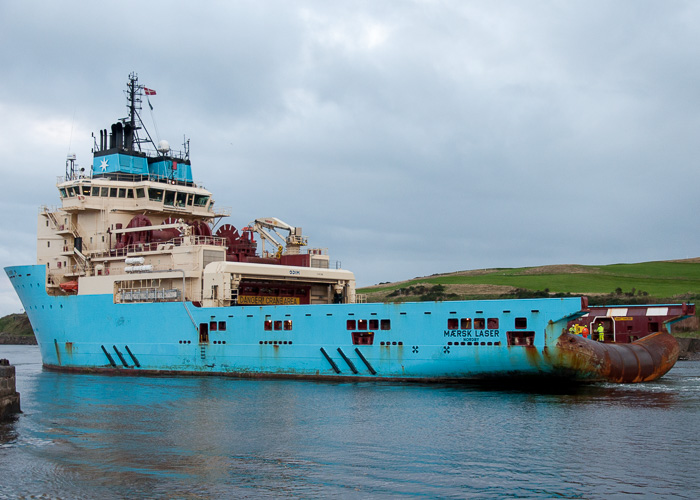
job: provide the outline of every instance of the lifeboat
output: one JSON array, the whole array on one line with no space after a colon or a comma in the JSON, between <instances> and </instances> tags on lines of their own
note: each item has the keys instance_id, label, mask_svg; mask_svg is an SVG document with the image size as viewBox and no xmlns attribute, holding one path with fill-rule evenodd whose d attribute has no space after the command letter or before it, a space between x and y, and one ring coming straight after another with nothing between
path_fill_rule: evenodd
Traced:
<instances>
[{"instance_id":1,"label":"lifeboat","mask_svg":"<svg viewBox=\"0 0 700 500\"><path fill-rule=\"evenodd\" d=\"M78 282L74 280L63 283L59 285L62 290L69 293L77 293L78 289Z\"/></svg>"}]
</instances>

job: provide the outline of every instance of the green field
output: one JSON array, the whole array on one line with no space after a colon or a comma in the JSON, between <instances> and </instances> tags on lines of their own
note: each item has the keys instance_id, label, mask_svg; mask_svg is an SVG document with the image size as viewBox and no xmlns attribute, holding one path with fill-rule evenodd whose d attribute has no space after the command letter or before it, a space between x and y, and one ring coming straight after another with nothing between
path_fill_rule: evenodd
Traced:
<instances>
[{"instance_id":1,"label":"green field","mask_svg":"<svg viewBox=\"0 0 700 500\"><path fill-rule=\"evenodd\" d=\"M634 295L657 298L689 297L700 296L700 262L648 262L633 264L618 264L599 266L547 266L539 268L518 268L496 269L470 275L456 274L440 275L416 279L409 282L361 289L357 292L371 295L418 285L444 285L448 291L452 285L498 285L533 291L548 291L552 293L593 294L613 294L621 292L631 296L634 289Z\"/></svg>"}]
</instances>

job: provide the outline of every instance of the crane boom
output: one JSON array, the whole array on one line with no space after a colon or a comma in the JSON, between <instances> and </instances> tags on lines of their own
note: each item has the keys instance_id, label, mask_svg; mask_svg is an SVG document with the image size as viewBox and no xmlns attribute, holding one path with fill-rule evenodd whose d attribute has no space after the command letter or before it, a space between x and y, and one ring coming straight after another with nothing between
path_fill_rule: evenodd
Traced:
<instances>
[{"instance_id":1,"label":"crane boom","mask_svg":"<svg viewBox=\"0 0 700 500\"><path fill-rule=\"evenodd\" d=\"M259 218L250 224L253 230L259 234L261 238L261 252L265 255L264 245L266 241L275 246L277 250L277 255L295 255L300 253L300 248L307 245L308 241L307 237L303 236L301 228L292 226L274 217L268 217L266 218ZM270 234L269 231L274 232L284 243L284 245ZM277 230L279 229L288 231L288 235L285 237Z\"/></svg>"}]
</instances>

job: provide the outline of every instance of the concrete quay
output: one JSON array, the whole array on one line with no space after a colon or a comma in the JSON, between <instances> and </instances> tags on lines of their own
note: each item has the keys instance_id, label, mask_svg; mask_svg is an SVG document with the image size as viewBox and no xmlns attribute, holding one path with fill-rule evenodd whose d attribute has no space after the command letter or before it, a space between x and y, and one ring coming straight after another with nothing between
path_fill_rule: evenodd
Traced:
<instances>
[{"instance_id":1,"label":"concrete quay","mask_svg":"<svg viewBox=\"0 0 700 500\"><path fill-rule=\"evenodd\" d=\"M11 365L7 359L0 359L0 420L8 419L11 415L21 412L20 407L20 395L16 390L15 367Z\"/></svg>"}]
</instances>

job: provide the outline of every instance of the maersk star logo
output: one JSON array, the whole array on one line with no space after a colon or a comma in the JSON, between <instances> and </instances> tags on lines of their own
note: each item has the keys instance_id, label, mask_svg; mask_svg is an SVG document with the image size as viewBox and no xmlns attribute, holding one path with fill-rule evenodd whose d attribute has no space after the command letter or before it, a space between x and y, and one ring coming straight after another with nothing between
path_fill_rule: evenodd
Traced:
<instances>
[{"instance_id":1,"label":"maersk star logo","mask_svg":"<svg viewBox=\"0 0 700 500\"><path fill-rule=\"evenodd\" d=\"M108 161L107 159L103 159L101 162L100 168L101 168L103 172L106 171L106 170L108 166Z\"/></svg>"}]
</instances>

